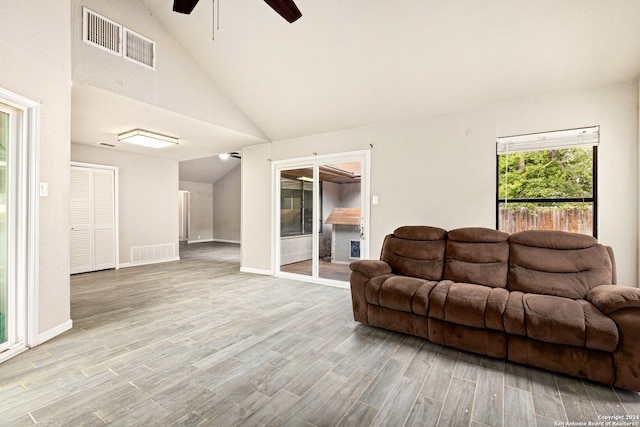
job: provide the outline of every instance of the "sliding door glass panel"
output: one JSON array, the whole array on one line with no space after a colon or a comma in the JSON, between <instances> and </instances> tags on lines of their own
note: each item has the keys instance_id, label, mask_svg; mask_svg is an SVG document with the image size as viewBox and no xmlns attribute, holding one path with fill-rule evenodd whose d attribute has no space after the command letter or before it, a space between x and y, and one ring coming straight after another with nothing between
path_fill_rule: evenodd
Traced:
<instances>
[{"instance_id":1,"label":"sliding door glass panel","mask_svg":"<svg viewBox=\"0 0 640 427\"><path fill-rule=\"evenodd\" d=\"M280 171L280 271L310 276L312 275L313 229L313 208L314 204L313 183L313 168L301 168Z\"/></svg>"},{"instance_id":2,"label":"sliding door glass panel","mask_svg":"<svg viewBox=\"0 0 640 427\"><path fill-rule=\"evenodd\" d=\"M321 165L319 169L320 188L322 189L321 206L321 213L322 223L320 228L318 258L318 273L320 278L349 282L350 271L349 266L351 262L360 258L361 236L361 227L363 223L363 217L361 211L361 175L362 167L361 162L352 162Z\"/></svg>"},{"instance_id":3,"label":"sliding door glass panel","mask_svg":"<svg viewBox=\"0 0 640 427\"><path fill-rule=\"evenodd\" d=\"M7 345L8 337L8 323L9 293L7 275L8 245L7 202L7 148L9 145L9 114L0 111L0 351Z\"/></svg>"}]
</instances>

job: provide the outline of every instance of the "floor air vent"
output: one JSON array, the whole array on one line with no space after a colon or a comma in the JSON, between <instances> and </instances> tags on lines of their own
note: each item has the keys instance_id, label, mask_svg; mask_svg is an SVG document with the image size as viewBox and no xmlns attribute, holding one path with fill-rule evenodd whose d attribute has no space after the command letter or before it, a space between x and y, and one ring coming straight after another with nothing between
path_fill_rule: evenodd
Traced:
<instances>
[{"instance_id":1,"label":"floor air vent","mask_svg":"<svg viewBox=\"0 0 640 427\"><path fill-rule=\"evenodd\" d=\"M160 244L158 245L137 246L131 247L131 264L146 264L165 261L174 260L176 259L176 244Z\"/></svg>"}]
</instances>

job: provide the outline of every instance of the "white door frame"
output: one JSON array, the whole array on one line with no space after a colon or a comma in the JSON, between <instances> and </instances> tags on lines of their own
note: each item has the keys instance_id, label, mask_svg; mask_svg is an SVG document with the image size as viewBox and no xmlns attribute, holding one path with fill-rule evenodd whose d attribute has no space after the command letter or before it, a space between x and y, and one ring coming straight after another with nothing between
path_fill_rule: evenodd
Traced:
<instances>
[{"instance_id":1,"label":"white door frame","mask_svg":"<svg viewBox=\"0 0 640 427\"><path fill-rule=\"evenodd\" d=\"M10 246L8 254L11 271L9 278L15 284L13 297L15 314L11 313L11 322L15 322L8 331L12 336L14 344L0 354L0 363L38 344L38 306L39 258L39 155L40 103L4 89L0 87L0 102L14 109L12 120L14 131L12 137L14 139L12 159L9 166L15 168L12 178L14 182L9 182L10 189L14 193L12 197L20 214L13 213L13 235L10 239Z\"/></svg>"},{"instance_id":2,"label":"white door frame","mask_svg":"<svg viewBox=\"0 0 640 427\"><path fill-rule=\"evenodd\" d=\"M318 277L317 264L319 246L318 223L314 219L312 236L313 240L312 251L313 267L312 276L307 276L284 272L280 271L280 252L281 248L280 227L280 172L289 169L307 167L314 169L314 182L313 192L316 199L313 204L314 218L318 218L320 206L317 202L319 197L319 184L318 173L320 165L355 162L361 162L363 167L361 175L361 215L363 219L363 232L364 240L361 249L361 259L369 259L370 243L370 150L322 155L276 161L272 162L272 186L273 190L272 234L273 238L272 247L272 271L276 277L283 277L342 288L349 288L349 283Z\"/></svg>"}]
</instances>

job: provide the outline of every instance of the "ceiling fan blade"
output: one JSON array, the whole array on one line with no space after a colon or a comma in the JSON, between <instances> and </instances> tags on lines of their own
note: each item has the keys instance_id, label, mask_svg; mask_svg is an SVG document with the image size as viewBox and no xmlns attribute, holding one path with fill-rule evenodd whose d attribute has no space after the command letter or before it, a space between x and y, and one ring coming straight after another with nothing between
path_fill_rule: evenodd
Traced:
<instances>
[{"instance_id":1,"label":"ceiling fan blade","mask_svg":"<svg viewBox=\"0 0 640 427\"><path fill-rule=\"evenodd\" d=\"M286 20L290 23L292 23L301 17L302 15L300 11L293 1L294 0L264 0L267 4L279 14Z\"/></svg>"},{"instance_id":2,"label":"ceiling fan blade","mask_svg":"<svg viewBox=\"0 0 640 427\"><path fill-rule=\"evenodd\" d=\"M198 2L200 0L174 0L173 7L173 11L186 14L190 14Z\"/></svg>"}]
</instances>

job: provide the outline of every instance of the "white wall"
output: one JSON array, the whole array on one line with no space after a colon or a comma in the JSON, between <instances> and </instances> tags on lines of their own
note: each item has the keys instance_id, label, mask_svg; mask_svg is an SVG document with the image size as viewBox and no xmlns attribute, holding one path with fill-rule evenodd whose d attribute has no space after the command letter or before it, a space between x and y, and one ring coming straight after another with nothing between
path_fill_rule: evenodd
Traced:
<instances>
[{"instance_id":1,"label":"white wall","mask_svg":"<svg viewBox=\"0 0 640 427\"><path fill-rule=\"evenodd\" d=\"M193 60L173 38L167 34L143 5L137 1L123 0L72 0L72 28L73 82L87 84L208 122L254 136L265 138L262 133L219 89L196 64ZM82 41L82 10L84 6L156 42L156 69L152 70L92 46ZM167 8L172 4L169 0Z\"/></svg>"},{"instance_id":2,"label":"white wall","mask_svg":"<svg viewBox=\"0 0 640 427\"><path fill-rule=\"evenodd\" d=\"M174 161L104 149L71 144L71 161L114 166L119 167L119 259L121 263L130 263L130 247L175 243L177 251L179 230L178 207L178 162Z\"/></svg>"},{"instance_id":3,"label":"white wall","mask_svg":"<svg viewBox=\"0 0 640 427\"><path fill-rule=\"evenodd\" d=\"M240 242L241 226L241 167L237 166L213 184L213 236L214 240L231 242Z\"/></svg>"},{"instance_id":4,"label":"white wall","mask_svg":"<svg viewBox=\"0 0 640 427\"><path fill-rule=\"evenodd\" d=\"M71 89L70 25L70 6L68 1L60 0L39 1L35 0L12 1L0 0L0 25L2 36L0 55L3 64L0 68L0 87L41 103L40 132L40 181L49 183L49 196L40 198L39 238L38 333L43 334L70 322L69 237L68 215L70 178L69 171L70 109Z\"/></svg>"},{"instance_id":5,"label":"white wall","mask_svg":"<svg viewBox=\"0 0 640 427\"><path fill-rule=\"evenodd\" d=\"M269 271L271 263L271 194L272 190L270 161L359 150L371 149L371 195L379 195L379 204L371 206L371 254L378 254L385 235L402 225L423 224L438 226L447 229L469 226L495 227L496 137L518 134L600 125L601 141L599 152L599 241L613 247L616 255L619 283L637 286L638 268L638 81L609 86L518 100L507 103L408 121L378 125L283 141L243 149L243 163L242 269L247 270Z\"/></svg>"},{"instance_id":6,"label":"white wall","mask_svg":"<svg viewBox=\"0 0 640 427\"><path fill-rule=\"evenodd\" d=\"M272 243L273 225L271 214L272 207L271 156L272 144L261 144L256 146L244 147L242 151L241 183L242 187L241 196L241 271L267 274L271 272Z\"/></svg>"},{"instance_id":7,"label":"white wall","mask_svg":"<svg viewBox=\"0 0 640 427\"><path fill-rule=\"evenodd\" d=\"M189 213L190 217L189 228L189 242L204 241L211 241L213 238L213 208L214 204L213 193L213 184L201 183L186 181L179 181L179 190L189 191L190 195L190 204Z\"/></svg>"}]
</instances>

